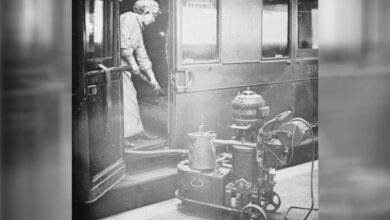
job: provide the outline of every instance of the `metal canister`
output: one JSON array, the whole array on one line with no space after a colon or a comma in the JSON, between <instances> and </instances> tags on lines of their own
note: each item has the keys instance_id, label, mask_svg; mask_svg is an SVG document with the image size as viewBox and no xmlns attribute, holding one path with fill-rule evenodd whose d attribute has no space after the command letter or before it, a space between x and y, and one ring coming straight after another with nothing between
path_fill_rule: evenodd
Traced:
<instances>
[{"instance_id":1,"label":"metal canister","mask_svg":"<svg viewBox=\"0 0 390 220\"><path fill-rule=\"evenodd\" d=\"M188 134L192 141L189 147L189 159L190 163L189 164L192 169L203 170L212 170L216 168L216 155L215 148L212 142L212 140L216 138L216 134L214 132L205 130L202 126L198 132L190 133Z\"/></svg>"},{"instance_id":2,"label":"metal canister","mask_svg":"<svg viewBox=\"0 0 390 220\"><path fill-rule=\"evenodd\" d=\"M232 106L234 111L233 114L233 120L237 125L242 126L253 125L259 122L264 117L268 116L270 110L268 106L265 106L265 102L262 96L257 94L248 88L246 90L236 96L232 102Z\"/></svg>"},{"instance_id":3,"label":"metal canister","mask_svg":"<svg viewBox=\"0 0 390 220\"><path fill-rule=\"evenodd\" d=\"M233 146L232 149L232 159L233 175L235 179L239 179L243 178L252 183L257 180L256 179L258 171L258 168L256 156L256 148L250 147L237 146Z\"/></svg>"}]
</instances>

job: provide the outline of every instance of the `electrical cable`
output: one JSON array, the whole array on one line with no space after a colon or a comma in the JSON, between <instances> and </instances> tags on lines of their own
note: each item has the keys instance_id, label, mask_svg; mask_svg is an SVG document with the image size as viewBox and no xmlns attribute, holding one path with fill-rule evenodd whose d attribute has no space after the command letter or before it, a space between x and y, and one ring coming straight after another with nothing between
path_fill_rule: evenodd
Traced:
<instances>
[{"instance_id":1,"label":"electrical cable","mask_svg":"<svg viewBox=\"0 0 390 220\"><path fill-rule=\"evenodd\" d=\"M280 215L286 220L288 220L287 216L290 210L295 209L305 210L309 210L307 214L305 215L304 220L306 220L310 215L313 210L317 211L319 210L318 208L314 208L314 192L313 186L314 172L315 151L315 150L315 148L313 145L312 152L311 169L310 186L311 200L311 204L310 208L295 206L290 206L285 214L277 212L274 213ZM305 120L301 118L295 118L289 121L299 121L303 123L309 128L310 134L314 145L314 136L311 124L309 123ZM295 146L294 145L295 133L297 126L293 129L291 145L292 143L292 154L290 157L290 162L292 159L293 151ZM268 149L271 153L282 165L286 165L288 163L284 163L272 150Z\"/></svg>"},{"instance_id":2,"label":"electrical cable","mask_svg":"<svg viewBox=\"0 0 390 220\"><path fill-rule=\"evenodd\" d=\"M278 162L282 164L284 167L284 165L288 165L288 164L282 161L272 150L268 149L268 151L272 153L272 155L276 158Z\"/></svg>"},{"instance_id":3,"label":"electrical cable","mask_svg":"<svg viewBox=\"0 0 390 220\"><path fill-rule=\"evenodd\" d=\"M285 219L287 220L287 216L290 210L294 209L309 210L305 216L304 219L305 220L307 219L313 210L319 211L318 210L318 208L314 208L314 191L313 187L314 171L315 152L315 148L313 145L312 152L311 171L310 185L311 191L310 190L311 196L311 204L310 208L295 206L290 206L287 210L286 214L285 215ZM313 143L314 145L314 136L312 126L305 120L301 118L295 118L290 121L300 121L304 123L308 126Z\"/></svg>"},{"instance_id":4,"label":"electrical cable","mask_svg":"<svg viewBox=\"0 0 390 220\"><path fill-rule=\"evenodd\" d=\"M291 153L290 158L288 161L290 163L292 161L294 153L294 149L295 145L294 147L295 132L298 126L295 126L293 132L292 131L292 136L291 147L292 145L291 149Z\"/></svg>"}]
</instances>

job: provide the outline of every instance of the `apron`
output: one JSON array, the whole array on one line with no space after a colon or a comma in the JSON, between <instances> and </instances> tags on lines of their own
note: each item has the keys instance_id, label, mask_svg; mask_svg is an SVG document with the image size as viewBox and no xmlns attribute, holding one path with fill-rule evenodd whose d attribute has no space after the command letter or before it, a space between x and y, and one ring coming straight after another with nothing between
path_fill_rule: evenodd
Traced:
<instances>
[{"instance_id":1,"label":"apron","mask_svg":"<svg viewBox=\"0 0 390 220\"><path fill-rule=\"evenodd\" d=\"M137 92L135 88L134 87L133 82L131 79L131 73L127 71L123 71L123 100L124 122L124 136L125 138L133 136L140 133L144 130L141 119L139 111L139 107L137 99Z\"/></svg>"}]
</instances>

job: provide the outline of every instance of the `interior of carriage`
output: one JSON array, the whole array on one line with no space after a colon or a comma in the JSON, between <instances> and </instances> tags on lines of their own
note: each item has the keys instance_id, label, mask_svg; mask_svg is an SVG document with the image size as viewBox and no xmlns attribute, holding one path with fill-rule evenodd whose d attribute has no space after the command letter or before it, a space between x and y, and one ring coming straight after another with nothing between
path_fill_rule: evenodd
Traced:
<instances>
[{"instance_id":1,"label":"interior of carriage","mask_svg":"<svg viewBox=\"0 0 390 220\"><path fill-rule=\"evenodd\" d=\"M167 144L168 134L168 76L167 43L168 26L169 20L168 7L168 1L159 1L161 13L157 18L155 22L145 27L143 34L144 43L150 59L153 65L153 70L158 81L164 92L164 94L155 95L149 85L136 77L133 78L134 85L137 90L137 94L141 117L145 131L148 133L160 137L155 140L146 140L142 139L131 141L131 147L140 148L156 147ZM120 2L120 14L133 10L133 6L136 0L125 0Z\"/></svg>"}]
</instances>

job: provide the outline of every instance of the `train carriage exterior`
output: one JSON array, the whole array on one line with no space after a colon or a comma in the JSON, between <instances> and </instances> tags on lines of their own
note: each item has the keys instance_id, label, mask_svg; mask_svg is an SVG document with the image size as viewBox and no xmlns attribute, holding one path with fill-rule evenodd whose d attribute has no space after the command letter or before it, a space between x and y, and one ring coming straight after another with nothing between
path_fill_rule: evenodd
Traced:
<instances>
[{"instance_id":1,"label":"train carriage exterior","mask_svg":"<svg viewBox=\"0 0 390 220\"><path fill-rule=\"evenodd\" d=\"M141 116L146 130L160 136L160 144L145 147L141 144L137 149L182 149L188 146L188 133L198 130L199 124L203 121L216 132L219 138L229 138L233 135L229 126L232 122L232 101L237 94L248 87L262 96L271 110L270 118L289 108L294 108L295 115L306 119L313 124L317 124L318 50L317 34L318 12L318 1L306 0L160 0L161 14L155 23L144 29L144 41L157 79L162 87L167 91L167 95L153 96L146 84L139 80L134 79L137 89ZM106 207L110 200L116 204L112 211L101 211L96 216L102 216L144 205L155 201L150 198L153 193L135 184L125 183L131 176L156 167L173 167L178 158L128 158L124 152L123 135L123 116L122 73L123 69L119 68L120 53L119 28L119 15L132 8L133 0L74 0L73 5L73 182L74 204L78 207ZM157 199L166 199L173 195L172 191L175 185L173 173L171 179L151 180L147 184L163 186ZM126 185L131 185L139 191L135 194Z\"/></svg>"}]
</instances>

